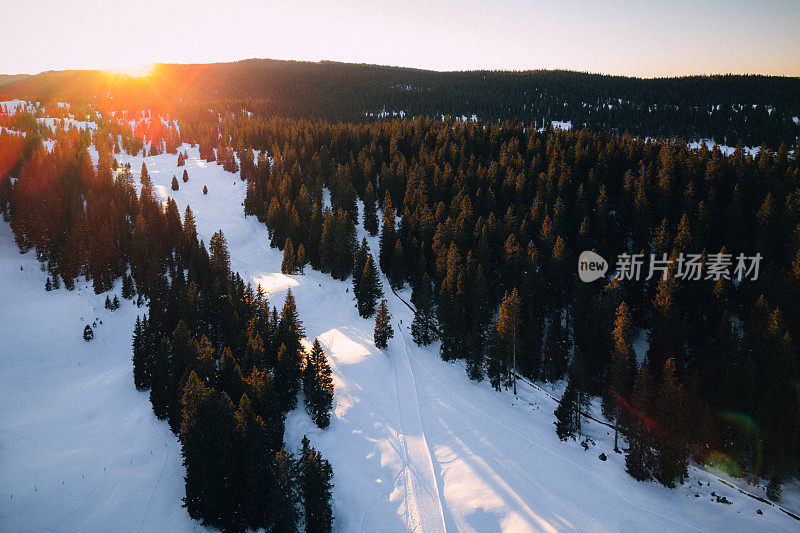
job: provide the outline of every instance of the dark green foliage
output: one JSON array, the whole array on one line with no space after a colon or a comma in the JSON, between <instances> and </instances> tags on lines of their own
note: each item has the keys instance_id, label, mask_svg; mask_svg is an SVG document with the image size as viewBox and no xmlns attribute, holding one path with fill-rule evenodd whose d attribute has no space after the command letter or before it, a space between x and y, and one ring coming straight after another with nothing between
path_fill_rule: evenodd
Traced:
<instances>
[{"instance_id":1,"label":"dark green foliage","mask_svg":"<svg viewBox=\"0 0 800 533\"><path fill-rule=\"evenodd\" d=\"M381 300L376 316L374 332L374 340L376 348L385 349L388 344L388 340L394 336L394 332L390 322L391 318L386 301L387 300Z\"/></svg>"},{"instance_id":2,"label":"dark green foliage","mask_svg":"<svg viewBox=\"0 0 800 533\"><path fill-rule=\"evenodd\" d=\"M375 236L378 234L378 222L376 202L377 200L376 195L371 181L367 185L363 200L364 202L364 207L363 222L364 228L370 235Z\"/></svg>"},{"instance_id":3,"label":"dark green foliage","mask_svg":"<svg viewBox=\"0 0 800 533\"><path fill-rule=\"evenodd\" d=\"M421 282L417 284L414 288L411 299L412 303L415 307L415 316L411 327L412 337L415 343L422 346L428 346L438 338L436 327L436 317L434 299L430 281L426 273Z\"/></svg>"},{"instance_id":4,"label":"dark green foliage","mask_svg":"<svg viewBox=\"0 0 800 533\"><path fill-rule=\"evenodd\" d=\"M782 481L780 476L772 476L766 487L766 494L768 499L774 502L780 502L782 498Z\"/></svg>"},{"instance_id":5,"label":"dark green foliage","mask_svg":"<svg viewBox=\"0 0 800 533\"><path fill-rule=\"evenodd\" d=\"M128 275L124 275L122 279L122 297L129 300L132 299L135 294L133 283L133 278Z\"/></svg>"},{"instance_id":6,"label":"dark green foliage","mask_svg":"<svg viewBox=\"0 0 800 533\"><path fill-rule=\"evenodd\" d=\"M359 277L354 279L354 292L357 302L357 306L360 316L364 318L370 318L375 312L377 301L383 297L383 292L377 269L371 254L367 251L367 255L361 272Z\"/></svg>"},{"instance_id":7,"label":"dark green foliage","mask_svg":"<svg viewBox=\"0 0 800 533\"><path fill-rule=\"evenodd\" d=\"M296 270L296 255L291 240L287 237L283 250L283 257L281 265L281 273L286 274L294 274Z\"/></svg>"},{"instance_id":8,"label":"dark green foliage","mask_svg":"<svg viewBox=\"0 0 800 533\"><path fill-rule=\"evenodd\" d=\"M302 443L302 451L298 461L300 493L303 505L303 511L305 529L306 533L330 533L333 521L332 502L332 481L333 473L329 463L315 449L310 447L308 439L304 436Z\"/></svg>"},{"instance_id":9,"label":"dark green foliage","mask_svg":"<svg viewBox=\"0 0 800 533\"><path fill-rule=\"evenodd\" d=\"M332 372L319 341L315 340L311 351L306 358L306 365L302 375L303 387L306 398L306 408L314 421L322 430L330 424L330 411L332 407L333 395L333 389Z\"/></svg>"},{"instance_id":10,"label":"dark green foliage","mask_svg":"<svg viewBox=\"0 0 800 533\"><path fill-rule=\"evenodd\" d=\"M83 339L87 342L91 341L94 337L94 333L91 327L87 324L84 329L83 332Z\"/></svg>"}]
</instances>

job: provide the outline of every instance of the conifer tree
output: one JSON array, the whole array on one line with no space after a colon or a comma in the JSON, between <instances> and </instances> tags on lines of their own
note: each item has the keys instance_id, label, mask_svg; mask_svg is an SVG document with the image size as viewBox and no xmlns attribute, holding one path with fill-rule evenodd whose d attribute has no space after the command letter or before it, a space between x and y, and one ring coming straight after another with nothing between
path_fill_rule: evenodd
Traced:
<instances>
[{"instance_id":1,"label":"conifer tree","mask_svg":"<svg viewBox=\"0 0 800 533\"><path fill-rule=\"evenodd\" d=\"M140 179L141 184L145 187L149 187L151 183L148 171L145 162L142 163Z\"/></svg>"},{"instance_id":2,"label":"conifer tree","mask_svg":"<svg viewBox=\"0 0 800 533\"><path fill-rule=\"evenodd\" d=\"M168 340L162 337L154 353L152 368L151 381L150 400L155 414L158 419L162 420L166 419L169 413L171 381L170 370L170 344Z\"/></svg>"},{"instance_id":3,"label":"conifer tree","mask_svg":"<svg viewBox=\"0 0 800 533\"><path fill-rule=\"evenodd\" d=\"M496 327L497 329L498 338L510 349L510 358L507 359L510 365L509 373L513 381L513 390L515 395L517 394L516 379L516 367L517 347L521 308L521 304L518 292L515 287L510 293L506 293L501 303Z\"/></svg>"},{"instance_id":4,"label":"conifer tree","mask_svg":"<svg viewBox=\"0 0 800 533\"><path fill-rule=\"evenodd\" d=\"M286 274L295 274L295 255L294 248L290 239L288 237L284 245L283 256L281 267L281 273Z\"/></svg>"},{"instance_id":5,"label":"conifer tree","mask_svg":"<svg viewBox=\"0 0 800 533\"><path fill-rule=\"evenodd\" d=\"M171 183L171 190L176 191L180 190L179 189L179 185L176 176L173 175Z\"/></svg>"},{"instance_id":6,"label":"conifer tree","mask_svg":"<svg viewBox=\"0 0 800 533\"><path fill-rule=\"evenodd\" d=\"M303 375L303 388L306 396L307 408L312 418L319 427L323 429L330 424L330 410L332 406L333 392L332 372L319 341L315 340L312 349L307 358L307 363Z\"/></svg>"},{"instance_id":7,"label":"conifer tree","mask_svg":"<svg viewBox=\"0 0 800 533\"><path fill-rule=\"evenodd\" d=\"M297 532L299 517L297 508L300 498L297 488L296 477L296 469L293 462L293 456L283 448L275 455L275 470L276 474L273 489L275 500L272 512L273 525L272 530L290 533Z\"/></svg>"},{"instance_id":8,"label":"conifer tree","mask_svg":"<svg viewBox=\"0 0 800 533\"><path fill-rule=\"evenodd\" d=\"M203 194L206 195L208 194L208 189L206 185L204 185L203 190Z\"/></svg>"},{"instance_id":9,"label":"conifer tree","mask_svg":"<svg viewBox=\"0 0 800 533\"><path fill-rule=\"evenodd\" d=\"M685 430L684 425L686 404L684 391L682 386L677 380L674 360L670 358L665 362L660 384L655 401L655 415L662 429L661 434L655 441L656 452L654 466L654 476L657 481L670 488L674 487L677 482L682 484L687 475L688 459L688 446L685 440Z\"/></svg>"},{"instance_id":10,"label":"conifer tree","mask_svg":"<svg viewBox=\"0 0 800 533\"><path fill-rule=\"evenodd\" d=\"M403 248L400 239L397 239L392 254L392 259L386 272L387 277L391 286L396 290L402 289L406 277L405 270L405 260Z\"/></svg>"},{"instance_id":11,"label":"conifer tree","mask_svg":"<svg viewBox=\"0 0 800 533\"><path fill-rule=\"evenodd\" d=\"M357 306L360 316L367 318L374 314L377 302L383 295L382 287L372 255L367 255L361 274L355 284L354 289L355 297L357 301Z\"/></svg>"},{"instance_id":12,"label":"conifer tree","mask_svg":"<svg viewBox=\"0 0 800 533\"><path fill-rule=\"evenodd\" d=\"M631 403L632 415L628 425L628 433L627 437L628 447L625 451L626 470L635 480L642 481L651 479L652 457L650 427L651 423L648 417L648 410L652 400L651 393L652 383L647 365L643 365L635 382Z\"/></svg>"},{"instance_id":13,"label":"conifer tree","mask_svg":"<svg viewBox=\"0 0 800 533\"><path fill-rule=\"evenodd\" d=\"M298 247L296 252L295 265L295 273L300 274L304 274L304 269L307 263L308 262L304 245L301 243Z\"/></svg>"},{"instance_id":14,"label":"conifer tree","mask_svg":"<svg viewBox=\"0 0 800 533\"><path fill-rule=\"evenodd\" d=\"M127 274L123 276L122 283L122 297L129 300L132 299L135 293L133 285L133 278Z\"/></svg>"},{"instance_id":15,"label":"conifer tree","mask_svg":"<svg viewBox=\"0 0 800 533\"><path fill-rule=\"evenodd\" d=\"M313 448L308 449L308 441L304 435L303 444L303 454L299 461L299 472L300 491L303 504L305 531L309 533L330 533L332 529L333 515L331 502L332 498L332 486L331 481L333 473L328 461L323 458L320 453Z\"/></svg>"},{"instance_id":16,"label":"conifer tree","mask_svg":"<svg viewBox=\"0 0 800 533\"><path fill-rule=\"evenodd\" d=\"M87 324L84 329L83 333L83 337L86 342L88 342L92 340L94 336L94 333L91 327Z\"/></svg>"},{"instance_id":17,"label":"conifer tree","mask_svg":"<svg viewBox=\"0 0 800 533\"><path fill-rule=\"evenodd\" d=\"M768 499L774 502L779 502L782 498L782 481L779 475L773 475L768 483L766 487L766 495Z\"/></svg>"},{"instance_id":18,"label":"conifer tree","mask_svg":"<svg viewBox=\"0 0 800 533\"><path fill-rule=\"evenodd\" d=\"M566 388L554 413L556 417L556 433L560 440L574 439L578 431L580 414L579 409L579 393L573 380L568 380Z\"/></svg>"},{"instance_id":19,"label":"conifer tree","mask_svg":"<svg viewBox=\"0 0 800 533\"><path fill-rule=\"evenodd\" d=\"M415 316L411 326L412 336L415 343L421 346L429 346L438 336L436 330L436 316L434 304L433 293L430 280L425 273L422 279L413 289L411 300L415 307Z\"/></svg>"},{"instance_id":20,"label":"conifer tree","mask_svg":"<svg viewBox=\"0 0 800 533\"><path fill-rule=\"evenodd\" d=\"M381 269L384 273L388 273L392 266L392 262L395 245L397 241L395 223L395 215L390 194L387 189L383 204L383 223L381 229L379 252L379 264Z\"/></svg>"},{"instance_id":21,"label":"conifer tree","mask_svg":"<svg viewBox=\"0 0 800 533\"><path fill-rule=\"evenodd\" d=\"M230 255L227 246L227 242L223 233L222 230L218 230L211 238L209 243L211 255L210 256L211 266L217 274L227 276L230 270Z\"/></svg>"},{"instance_id":22,"label":"conifer tree","mask_svg":"<svg viewBox=\"0 0 800 533\"><path fill-rule=\"evenodd\" d=\"M622 302L617 309L614 327L612 334L612 347L610 377L610 383L615 425L614 450L618 452L618 433L620 422L620 405L622 401L627 401L632 388L635 369L635 355L632 345L632 329L630 313L626 303Z\"/></svg>"},{"instance_id":23,"label":"conifer tree","mask_svg":"<svg viewBox=\"0 0 800 533\"><path fill-rule=\"evenodd\" d=\"M188 173L186 169L184 169L182 176L182 180L184 183L188 182L189 178Z\"/></svg>"},{"instance_id":24,"label":"conifer tree","mask_svg":"<svg viewBox=\"0 0 800 533\"><path fill-rule=\"evenodd\" d=\"M376 317L374 335L374 340L376 348L384 349L387 347L389 339L393 337L394 332L390 322L391 315L389 313L386 299L380 301L381 302L378 308Z\"/></svg>"},{"instance_id":25,"label":"conifer tree","mask_svg":"<svg viewBox=\"0 0 800 533\"><path fill-rule=\"evenodd\" d=\"M364 228L370 235L375 236L378 234L378 222L376 202L376 195L371 180L367 185L363 199L364 203L364 207L363 222Z\"/></svg>"},{"instance_id":26,"label":"conifer tree","mask_svg":"<svg viewBox=\"0 0 800 533\"><path fill-rule=\"evenodd\" d=\"M151 355L148 349L145 335L146 335L142 322L139 316L137 315L133 336L132 347L133 345L133 355L132 359L133 367L134 383L137 390L145 390L150 388Z\"/></svg>"}]
</instances>

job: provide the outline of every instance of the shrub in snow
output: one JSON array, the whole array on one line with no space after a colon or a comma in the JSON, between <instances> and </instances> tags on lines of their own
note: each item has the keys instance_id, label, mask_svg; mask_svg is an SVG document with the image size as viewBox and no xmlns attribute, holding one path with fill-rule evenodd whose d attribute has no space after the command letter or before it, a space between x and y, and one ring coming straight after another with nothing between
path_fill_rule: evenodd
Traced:
<instances>
[{"instance_id":1,"label":"shrub in snow","mask_svg":"<svg viewBox=\"0 0 800 533\"><path fill-rule=\"evenodd\" d=\"M84 329L83 336L84 340L87 342L91 341L93 339L94 335L92 328L87 324Z\"/></svg>"}]
</instances>

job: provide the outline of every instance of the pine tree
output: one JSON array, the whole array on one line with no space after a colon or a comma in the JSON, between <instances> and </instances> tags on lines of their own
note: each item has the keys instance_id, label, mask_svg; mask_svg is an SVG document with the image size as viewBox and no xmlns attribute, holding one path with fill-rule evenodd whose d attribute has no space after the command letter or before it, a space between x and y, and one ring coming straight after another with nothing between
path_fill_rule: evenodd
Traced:
<instances>
[{"instance_id":1,"label":"pine tree","mask_svg":"<svg viewBox=\"0 0 800 533\"><path fill-rule=\"evenodd\" d=\"M116 310L120 308L120 303L119 299L117 295L115 295L111 303L111 308L112 310Z\"/></svg>"},{"instance_id":2,"label":"pine tree","mask_svg":"<svg viewBox=\"0 0 800 533\"><path fill-rule=\"evenodd\" d=\"M286 274L294 274L296 269L295 264L295 255L294 248L290 239L288 237L284 245L283 256L281 267L281 273Z\"/></svg>"},{"instance_id":3,"label":"pine tree","mask_svg":"<svg viewBox=\"0 0 800 533\"><path fill-rule=\"evenodd\" d=\"M370 250L366 238L363 238L361 244L356 249L354 254L353 277L354 292L359 281L364 269Z\"/></svg>"},{"instance_id":4,"label":"pine tree","mask_svg":"<svg viewBox=\"0 0 800 533\"><path fill-rule=\"evenodd\" d=\"M371 255L367 255L361 274L355 284L354 289L355 297L357 301L357 306L360 317L367 318L374 314L377 302L383 295L382 287L374 261Z\"/></svg>"},{"instance_id":5,"label":"pine tree","mask_svg":"<svg viewBox=\"0 0 800 533\"><path fill-rule=\"evenodd\" d=\"M186 379L181 400L182 411L180 433L183 461L185 469L185 490L184 505L191 517L218 528L231 529L234 522L235 508L230 496L237 492L231 475L235 464L233 453L235 436L234 417L235 408L226 393L219 394L206 385L193 370Z\"/></svg>"},{"instance_id":6,"label":"pine tree","mask_svg":"<svg viewBox=\"0 0 800 533\"><path fill-rule=\"evenodd\" d=\"M150 178L147 169L145 162L142 163L140 181L143 186L148 188L151 184Z\"/></svg>"},{"instance_id":7,"label":"pine tree","mask_svg":"<svg viewBox=\"0 0 800 533\"><path fill-rule=\"evenodd\" d=\"M129 300L132 299L135 293L133 285L133 280L131 276L127 274L123 276L122 283L122 297Z\"/></svg>"},{"instance_id":8,"label":"pine tree","mask_svg":"<svg viewBox=\"0 0 800 533\"><path fill-rule=\"evenodd\" d=\"M380 301L381 302L378 308L376 317L374 335L374 340L376 348L385 349L388 344L388 340L392 338L394 334L390 321L391 316L389 313L386 299Z\"/></svg>"},{"instance_id":9,"label":"pine tree","mask_svg":"<svg viewBox=\"0 0 800 533\"><path fill-rule=\"evenodd\" d=\"M395 245L397 241L395 225L395 215L390 194L387 189L383 204L383 222L381 230L379 253L379 266L384 273L388 273L391 267Z\"/></svg>"},{"instance_id":10,"label":"pine tree","mask_svg":"<svg viewBox=\"0 0 800 533\"><path fill-rule=\"evenodd\" d=\"M391 261L386 274L392 288L396 290L402 289L406 278L405 269L405 260L403 248L400 239L397 239L395 243Z\"/></svg>"},{"instance_id":11,"label":"pine tree","mask_svg":"<svg viewBox=\"0 0 800 533\"><path fill-rule=\"evenodd\" d=\"M425 273L421 281L413 289L411 300L415 307L415 316L411 326L412 336L415 343L421 346L427 346L436 340L438 336L436 330L436 314L434 304L433 293L430 280Z\"/></svg>"},{"instance_id":12,"label":"pine tree","mask_svg":"<svg viewBox=\"0 0 800 533\"><path fill-rule=\"evenodd\" d=\"M560 440L566 440L571 437L574 440L578 431L580 414L579 409L579 393L573 380L568 380L566 388L554 413L556 417L556 433Z\"/></svg>"},{"instance_id":13,"label":"pine tree","mask_svg":"<svg viewBox=\"0 0 800 533\"><path fill-rule=\"evenodd\" d=\"M94 333L91 327L87 324L84 329L83 334L83 339L87 342L91 341L94 337Z\"/></svg>"},{"instance_id":14,"label":"pine tree","mask_svg":"<svg viewBox=\"0 0 800 533\"><path fill-rule=\"evenodd\" d=\"M363 200L364 200L364 207L363 222L364 228L370 235L375 236L378 234L378 221L376 203L376 196L371 180L367 185Z\"/></svg>"},{"instance_id":15,"label":"pine tree","mask_svg":"<svg viewBox=\"0 0 800 533\"><path fill-rule=\"evenodd\" d=\"M147 317L143 322L137 314L133 337L133 357L132 357L134 381L137 390L145 390L150 388L151 383L152 356L147 337Z\"/></svg>"},{"instance_id":16,"label":"pine tree","mask_svg":"<svg viewBox=\"0 0 800 533\"><path fill-rule=\"evenodd\" d=\"M52 287L51 280L50 276L48 275L45 286L46 291L52 291Z\"/></svg>"},{"instance_id":17,"label":"pine tree","mask_svg":"<svg viewBox=\"0 0 800 533\"><path fill-rule=\"evenodd\" d=\"M611 399L614 406L614 419L615 423L614 450L618 452L618 436L620 421L620 405L622 401L627 401L632 387L635 368L635 355L632 345L632 329L630 313L626 303L622 302L617 309L614 327L612 334L612 346L610 377Z\"/></svg>"},{"instance_id":18,"label":"pine tree","mask_svg":"<svg viewBox=\"0 0 800 533\"><path fill-rule=\"evenodd\" d=\"M307 263L308 262L304 245L301 243L298 247L296 252L295 267L295 273L300 274L304 274L304 269Z\"/></svg>"},{"instance_id":19,"label":"pine tree","mask_svg":"<svg viewBox=\"0 0 800 533\"><path fill-rule=\"evenodd\" d=\"M513 381L513 390L515 395L517 394L516 377L516 364L519 324L520 320L521 304L518 292L515 287L509 294L507 291L501 303L496 327L499 340L503 342L506 346L510 348L510 358L508 359L510 366L509 373Z\"/></svg>"},{"instance_id":20,"label":"pine tree","mask_svg":"<svg viewBox=\"0 0 800 533\"><path fill-rule=\"evenodd\" d=\"M169 413L171 376L170 375L170 344L168 340L162 337L154 354L152 367L150 399L156 417L161 420L166 419Z\"/></svg>"},{"instance_id":21,"label":"pine tree","mask_svg":"<svg viewBox=\"0 0 800 533\"><path fill-rule=\"evenodd\" d=\"M652 423L648 417L648 411L651 404L651 379L647 365L643 365L636 380L631 401L632 417L628 424L628 447L625 451L626 470L635 480L642 481L651 479L652 456L650 427Z\"/></svg>"},{"instance_id":22,"label":"pine tree","mask_svg":"<svg viewBox=\"0 0 800 533\"><path fill-rule=\"evenodd\" d=\"M308 449L308 441L304 435L303 444L303 455L299 459L299 473L300 491L303 504L305 529L306 533L330 533L332 529L333 516L332 507L332 486L331 481L333 473L328 461L322 458L321 454L313 448Z\"/></svg>"},{"instance_id":23,"label":"pine tree","mask_svg":"<svg viewBox=\"0 0 800 533\"><path fill-rule=\"evenodd\" d=\"M303 375L303 387L306 397L307 409L315 422L322 430L330 424L330 410L332 406L333 392L332 372L319 341L315 340L312 349L307 358L307 363Z\"/></svg>"},{"instance_id":24,"label":"pine tree","mask_svg":"<svg viewBox=\"0 0 800 533\"><path fill-rule=\"evenodd\" d=\"M766 487L766 495L768 499L774 502L779 502L782 498L782 482L781 477L777 475L773 475L768 483Z\"/></svg>"},{"instance_id":25,"label":"pine tree","mask_svg":"<svg viewBox=\"0 0 800 533\"><path fill-rule=\"evenodd\" d=\"M188 173L186 169L185 168L182 175L182 179L184 183L188 182L189 178Z\"/></svg>"},{"instance_id":26,"label":"pine tree","mask_svg":"<svg viewBox=\"0 0 800 533\"><path fill-rule=\"evenodd\" d=\"M111 310L112 308L112 304L110 299L108 295L107 294L104 305L105 309Z\"/></svg>"},{"instance_id":27,"label":"pine tree","mask_svg":"<svg viewBox=\"0 0 800 533\"><path fill-rule=\"evenodd\" d=\"M665 362L661 377L661 381L655 402L656 417L662 429L661 434L655 441L656 454L655 459L654 477L661 483L669 488L673 488L677 482L682 483L687 476L688 460L688 444L686 443L684 422L686 406L684 390L677 380L674 360L670 358Z\"/></svg>"},{"instance_id":28,"label":"pine tree","mask_svg":"<svg viewBox=\"0 0 800 533\"><path fill-rule=\"evenodd\" d=\"M209 244L211 253L210 257L211 265L215 272L219 275L223 275L226 277L230 270L230 255L227 246L227 242L223 233L222 230L218 230L211 238Z\"/></svg>"},{"instance_id":29,"label":"pine tree","mask_svg":"<svg viewBox=\"0 0 800 533\"><path fill-rule=\"evenodd\" d=\"M300 498L298 493L296 479L296 469L293 463L293 456L282 448L275 456L275 467L276 473L273 491L275 498L274 506L271 513L273 521L272 531L278 531L288 533L297 532L299 519L297 506Z\"/></svg>"},{"instance_id":30,"label":"pine tree","mask_svg":"<svg viewBox=\"0 0 800 533\"><path fill-rule=\"evenodd\" d=\"M208 194L208 189L206 185L204 185L203 190L203 194L206 195Z\"/></svg>"}]
</instances>

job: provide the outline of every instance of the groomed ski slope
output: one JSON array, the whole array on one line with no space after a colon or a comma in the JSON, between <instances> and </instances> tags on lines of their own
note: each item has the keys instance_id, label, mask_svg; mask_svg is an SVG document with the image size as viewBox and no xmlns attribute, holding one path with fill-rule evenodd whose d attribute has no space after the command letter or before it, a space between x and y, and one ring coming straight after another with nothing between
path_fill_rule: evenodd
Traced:
<instances>
[{"instance_id":1,"label":"groomed ski slope","mask_svg":"<svg viewBox=\"0 0 800 533\"><path fill-rule=\"evenodd\" d=\"M555 403L545 391L521 382L517 399L508 391L496 392L486 383L469 382L462 363L445 363L438 358L438 345L417 348L408 332L413 314L384 284L396 334L385 351L373 346L373 320L360 319L354 305L351 285L307 268L305 276L280 275L281 252L269 248L266 226L243 215L244 182L215 164L199 160L198 151L187 146L189 183L183 183L173 154L144 158L159 196L175 198L182 213L189 202L204 242L219 228L227 238L233 268L267 292L273 304L280 305L291 287L309 340L320 339L334 373L334 414L329 428L319 431L301 407L287 416L286 443L296 451L304 433L334 466L334 530L351 532L438 531L795 531L800 524L776 508L743 496L700 469L692 469L686 484L672 491L654 483L638 483L624 472L624 456L613 453L613 435L607 427L591 421L584 425L593 442L586 451L576 442L562 443L556 438L553 424ZM147 394L133 389L130 342L135 314L145 312L127 301L115 313L103 309L104 295L96 295L82 282L75 291L44 291L45 278L31 252L19 256L7 223L0 223L0 389L4 402L0 417L0 522L1 531L186 531L203 529L180 508L184 476L177 439L152 415ZM80 337L85 323L102 320L89 344ZM143 158L122 155L120 162L130 161L137 182ZM173 175L179 176L180 191L168 190ZM377 238L368 238L373 255L378 253ZM732 504L717 503L711 492L727 498Z\"/></svg>"}]
</instances>

